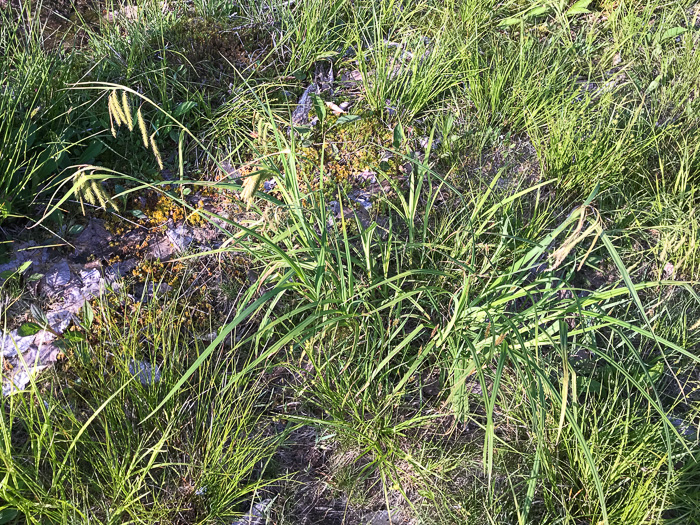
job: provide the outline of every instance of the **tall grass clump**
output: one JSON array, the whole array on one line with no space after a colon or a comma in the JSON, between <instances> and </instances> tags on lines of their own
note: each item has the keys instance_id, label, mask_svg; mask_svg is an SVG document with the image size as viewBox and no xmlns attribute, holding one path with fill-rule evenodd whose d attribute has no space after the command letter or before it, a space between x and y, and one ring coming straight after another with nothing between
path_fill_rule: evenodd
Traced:
<instances>
[{"instance_id":1,"label":"tall grass clump","mask_svg":"<svg viewBox=\"0 0 700 525\"><path fill-rule=\"evenodd\" d=\"M515 431L527 472L509 475L515 515L521 523L538 516L554 519L576 516L606 523L659 517L671 506L683 476L675 459L694 461L692 449L671 421L656 381L656 370L675 376L665 363L678 358L694 364L699 359L683 345L657 334L647 304L659 291L688 284L674 281L635 282L594 204L597 192L562 216L540 209L538 194L550 181L504 194L499 188L500 173L478 193L460 193L431 169L427 161L410 160L414 164L404 187L394 186L399 198L387 201L388 223L365 222L352 210L337 217L329 212L323 192L303 192L297 168L295 137L284 132L271 110L262 107L274 134L275 150L259 161L259 171L251 177L274 177L280 190L275 214L252 229L220 217L237 231L236 250L244 249L261 265L260 279L246 292L236 317L200 355L150 415L154 418L205 365L227 335L254 321L256 328L237 337L232 350L248 358L233 377L238 380L271 362L290 360L307 379L295 386L310 412L290 420L327 429L364 458L362 476L376 476L386 498L410 499L405 484L410 472L421 474L411 482L426 487L438 481L414 455L410 438L442 414L424 406L421 382L432 375L439 377L440 395L458 422L475 424L481 441L480 469L490 498L504 498L496 456L502 447L512 447ZM648 466L634 493L615 485L622 471L632 475L632 463L614 464L614 457L625 457L633 452ZM618 401L617 391L625 391L630 399L617 409L622 417L615 425L602 427L593 423ZM584 283L603 272L614 275L608 285L590 289ZM529 227L519 225L524 211L541 214ZM566 493L586 495L562 508ZM629 434L636 419L646 432Z\"/></svg>"},{"instance_id":2,"label":"tall grass clump","mask_svg":"<svg viewBox=\"0 0 700 525\"><path fill-rule=\"evenodd\" d=\"M13 17L10 11L3 9L0 13L0 92L0 140L2 144L0 151L0 221L10 215L25 213L27 204L31 202L48 177L55 173L65 146L58 135L53 134L51 119L60 119L56 113L61 111L59 102L51 99L56 93L55 75L60 75L60 66L52 59L44 56L41 50L41 27L38 20L32 20L27 10L27 20Z\"/></svg>"},{"instance_id":3,"label":"tall grass clump","mask_svg":"<svg viewBox=\"0 0 700 525\"><path fill-rule=\"evenodd\" d=\"M58 370L40 385L34 382L25 394L3 398L0 457L3 473L0 485L1 517L31 523L121 523L125 521L184 523L201 523L234 519L247 511L254 495L274 478L267 477L266 468L277 438L268 434L255 404L263 385L250 376L240 381L229 381L236 362L219 360L206 362L163 406L156 416L147 418L202 349L190 331L177 329L182 301L165 304L158 298L147 305L123 294L85 307L81 322L92 331L89 339L73 343L68 349L73 365L68 373ZM115 300L131 311L127 317L115 304Z\"/></svg>"},{"instance_id":4,"label":"tall grass clump","mask_svg":"<svg viewBox=\"0 0 700 525\"><path fill-rule=\"evenodd\" d=\"M408 28L408 21L425 6L407 6L400 10L397 6L380 4L373 6L368 23L364 21L354 26L354 44L357 50L357 61L367 102L374 111L382 115L398 115L410 120L423 110L437 104L454 89L465 81L468 70L467 56L475 51L472 38L466 41L454 31L454 23L449 11L444 10L441 25L434 28Z\"/></svg>"}]
</instances>

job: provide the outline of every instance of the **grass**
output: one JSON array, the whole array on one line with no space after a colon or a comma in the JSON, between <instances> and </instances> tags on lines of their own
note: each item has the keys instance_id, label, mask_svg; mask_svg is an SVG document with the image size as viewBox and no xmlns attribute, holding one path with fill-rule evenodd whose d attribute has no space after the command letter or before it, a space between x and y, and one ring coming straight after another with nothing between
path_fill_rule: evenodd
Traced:
<instances>
[{"instance_id":1,"label":"grass","mask_svg":"<svg viewBox=\"0 0 700 525\"><path fill-rule=\"evenodd\" d=\"M163 216L218 228L224 242L210 251L188 251L166 265L143 264L143 271L174 286L146 301L141 272L82 311L60 363L34 380L26 391L2 399L0 523L225 523L264 503L268 523L362 523L379 509L415 523L699 523L698 483L698 194L699 149L697 60L700 14L692 3L628 2L492 2L488 0L304 2L137 4L137 15L94 16L86 11L48 40L49 5L1 6L0 48L12 51L0 57L0 198L6 246L24 226L38 223L56 232L85 213L122 229L125 217L148 224L146 201L156 196L169 203ZM310 124L292 121L297 101L313 82L308 108ZM14 277L3 285L4 304L16 304L24 281ZM359 189L372 194L369 212L356 200ZM370 174L375 182L358 183L358 173ZM148 365L158 378L134 372ZM202 207L192 197L224 204ZM14 327L8 308L1 321Z\"/></svg>"},{"instance_id":2,"label":"grass","mask_svg":"<svg viewBox=\"0 0 700 525\"><path fill-rule=\"evenodd\" d=\"M4 407L3 434L5 451L16 450L19 455L3 455L5 518L14 509L28 521L73 522L92 520L109 523L137 520L177 522L205 521L213 516L233 518L247 497L269 482L260 476L276 439L266 435L254 408L260 385L226 385L227 370L220 365L201 367L196 381L181 390L158 417L145 421L147 413L165 396L167 384L177 378L183 350L194 343L180 339L186 335L170 328L180 313L172 306L142 306L126 300L125 308L131 308L134 316L127 320L117 309L96 303L90 343L76 345L69 374L28 397L12 396ZM132 372L143 361L158 362L162 372L145 372L135 379ZM95 491L101 492L100 502L95 500ZM211 409L220 415L213 420Z\"/></svg>"}]
</instances>

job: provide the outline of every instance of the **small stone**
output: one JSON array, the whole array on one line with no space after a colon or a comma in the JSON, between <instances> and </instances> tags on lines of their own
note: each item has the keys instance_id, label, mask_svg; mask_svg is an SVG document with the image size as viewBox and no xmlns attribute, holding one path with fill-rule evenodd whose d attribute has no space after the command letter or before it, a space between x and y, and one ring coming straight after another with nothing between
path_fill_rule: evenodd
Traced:
<instances>
[{"instance_id":1,"label":"small stone","mask_svg":"<svg viewBox=\"0 0 700 525\"><path fill-rule=\"evenodd\" d=\"M150 282L146 285L138 285L135 289L140 302L149 302L155 297L161 297L173 288L165 282L155 283Z\"/></svg>"},{"instance_id":2,"label":"small stone","mask_svg":"<svg viewBox=\"0 0 700 525\"><path fill-rule=\"evenodd\" d=\"M71 321L72 317L72 313L67 310L56 310L58 311L53 311L47 314L47 318L52 329L58 333L63 333L68 327Z\"/></svg>"},{"instance_id":3,"label":"small stone","mask_svg":"<svg viewBox=\"0 0 700 525\"><path fill-rule=\"evenodd\" d=\"M187 228L181 224L176 227L177 228L167 230L166 234L168 238L177 251L181 252L186 250L188 246L192 243L194 239Z\"/></svg>"},{"instance_id":4,"label":"small stone","mask_svg":"<svg viewBox=\"0 0 700 525\"><path fill-rule=\"evenodd\" d=\"M52 292L57 292L69 283L71 278L70 268L66 260L62 260L46 273L45 282Z\"/></svg>"},{"instance_id":5,"label":"small stone","mask_svg":"<svg viewBox=\"0 0 700 525\"><path fill-rule=\"evenodd\" d=\"M0 273L7 272L13 272L17 270L21 265L31 259L25 252L21 252L13 256L11 260L8 262L0 264Z\"/></svg>"},{"instance_id":6,"label":"small stone","mask_svg":"<svg viewBox=\"0 0 700 525\"><path fill-rule=\"evenodd\" d=\"M330 201L328 204L328 209L335 217L339 216L340 212L340 204L338 201L334 200L335 201Z\"/></svg>"},{"instance_id":7,"label":"small stone","mask_svg":"<svg viewBox=\"0 0 700 525\"><path fill-rule=\"evenodd\" d=\"M693 441L698 439L698 429L688 424L681 419L677 418L671 418L670 421L673 425L678 431L680 435L689 440Z\"/></svg>"},{"instance_id":8,"label":"small stone","mask_svg":"<svg viewBox=\"0 0 700 525\"><path fill-rule=\"evenodd\" d=\"M367 211L371 211L372 204L370 199L370 195L366 192L358 190L354 190L348 194L348 198L355 202L361 206Z\"/></svg>"},{"instance_id":9,"label":"small stone","mask_svg":"<svg viewBox=\"0 0 700 525\"><path fill-rule=\"evenodd\" d=\"M73 242L76 250L76 254L84 252L92 254L98 254L107 249L112 238L111 234L105 229L101 220L97 219L90 219L87 225Z\"/></svg>"},{"instance_id":10,"label":"small stone","mask_svg":"<svg viewBox=\"0 0 700 525\"><path fill-rule=\"evenodd\" d=\"M129 372L139 380L143 386L147 386L159 382L161 377L160 367L157 365L152 365L148 362L136 360L132 360L129 364Z\"/></svg>"},{"instance_id":11,"label":"small stone","mask_svg":"<svg viewBox=\"0 0 700 525\"><path fill-rule=\"evenodd\" d=\"M81 270L79 274L80 279L82 283L82 291L89 293L97 293L101 289L102 283L102 277L100 271L96 268L86 270Z\"/></svg>"},{"instance_id":12,"label":"small stone","mask_svg":"<svg viewBox=\"0 0 700 525\"><path fill-rule=\"evenodd\" d=\"M296 108L292 114L292 123L296 125L305 125L309 123L309 113L312 108L312 103L311 94L318 92L317 86L312 82L305 90L299 100Z\"/></svg>"},{"instance_id":13,"label":"small stone","mask_svg":"<svg viewBox=\"0 0 700 525\"><path fill-rule=\"evenodd\" d=\"M3 397L9 396L9 395L23 391L30 382L30 378L29 374L25 371L20 371L19 373L15 374L10 378L6 378L2 385L2 391Z\"/></svg>"},{"instance_id":14,"label":"small stone","mask_svg":"<svg viewBox=\"0 0 700 525\"><path fill-rule=\"evenodd\" d=\"M162 295L172 290L172 286L164 282L158 283L149 283L149 293L156 295Z\"/></svg>"},{"instance_id":15,"label":"small stone","mask_svg":"<svg viewBox=\"0 0 700 525\"><path fill-rule=\"evenodd\" d=\"M178 250L175 244L171 241L169 236L162 238L159 237L157 241L149 243L148 248L148 254L145 258L151 260L158 259L165 260Z\"/></svg>"},{"instance_id":16,"label":"small stone","mask_svg":"<svg viewBox=\"0 0 700 525\"><path fill-rule=\"evenodd\" d=\"M4 334L0 335L0 350L4 358L8 358L15 357L18 353L23 354L29 350L30 346L33 342L35 336L23 337L17 336L17 330L14 330L8 334Z\"/></svg>"},{"instance_id":17,"label":"small stone","mask_svg":"<svg viewBox=\"0 0 700 525\"><path fill-rule=\"evenodd\" d=\"M252 509L240 519L233 522L231 525L263 525L265 522L265 513L272 501L271 499L267 499L253 505Z\"/></svg>"},{"instance_id":18,"label":"small stone","mask_svg":"<svg viewBox=\"0 0 700 525\"><path fill-rule=\"evenodd\" d=\"M134 259L129 259L122 262L118 262L110 266L106 269L105 274L107 280L111 281L119 279L127 276L139 263Z\"/></svg>"},{"instance_id":19,"label":"small stone","mask_svg":"<svg viewBox=\"0 0 700 525\"><path fill-rule=\"evenodd\" d=\"M377 182L376 172L369 170L365 170L355 175L355 178L362 182L373 184Z\"/></svg>"},{"instance_id":20,"label":"small stone","mask_svg":"<svg viewBox=\"0 0 700 525\"><path fill-rule=\"evenodd\" d=\"M37 345L42 346L49 344L57 338L51 331L41 330L34 336L33 345Z\"/></svg>"},{"instance_id":21,"label":"small stone","mask_svg":"<svg viewBox=\"0 0 700 525\"><path fill-rule=\"evenodd\" d=\"M364 525L378 525L403 524L409 521L397 511L393 511L390 513L386 510L382 510L366 514L361 522Z\"/></svg>"},{"instance_id":22,"label":"small stone","mask_svg":"<svg viewBox=\"0 0 700 525\"><path fill-rule=\"evenodd\" d=\"M62 351L57 346L53 345L50 341L46 343L38 343L35 339L35 344L30 347L29 351L22 356L23 360L33 373L43 369L56 362L58 354Z\"/></svg>"},{"instance_id":23,"label":"small stone","mask_svg":"<svg viewBox=\"0 0 700 525\"><path fill-rule=\"evenodd\" d=\"M675 273L675 269L674 265L670 262L667 262L664 267L663 270L663 278L666 279L673 277Z\"/></svg>"},{"instance_id":24,"label":"small stone","mask_svg":"<svg viewBox=\"0 0 700 525\"><path fill-rule=\"evenodd\" d=\"M2 392L3 396L7 396L24 391L32 380L30 379L48 366L32 366L32 363L27 363L31 367L28 369L20 369L10 376L3 376Z\"/></svg>"},{"instance_id":25,"label":"small stone","mask_svg":"<svg viewBox=\"0 0 700 525\"><path fill-rule=\"evenodd\" d=\"M218 336L218 332L216 331L212 331L207 333L206 333L199 336L196 338L198 339L205 342L210 342L215 340Z\"/></svg>"},{"instance_id":26,"label":"small stone","mask_svg":"<svg viewBox=\"0 0 700 525\"><path fill-rule=\"evenodd\" d=\"M360 71L358 70L354 70L352 71L344 73L341 77L342 82L358 82L362 81L362 75Z\"/></svg>"}]
</instances>

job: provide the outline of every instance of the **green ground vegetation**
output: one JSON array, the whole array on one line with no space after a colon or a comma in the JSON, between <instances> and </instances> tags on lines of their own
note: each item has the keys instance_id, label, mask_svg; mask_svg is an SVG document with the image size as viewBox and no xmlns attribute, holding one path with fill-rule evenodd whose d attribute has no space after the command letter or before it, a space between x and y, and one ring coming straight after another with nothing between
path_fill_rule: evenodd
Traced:
<instances>
[{"instance_id":1,"label":"green ground vegetation","mask_svg":"<svg viewBox=\"0 0 700 525\"><path fill-rule=\"evenodd\" d=\"M446 0L146 1L129 4L37 4L0 0L0 227L6 252L22 228L37 223L62 236L85 215L103 218L114 229L129 228L123 219L158 222L176 216L195 225L217 224L229 239L214 251L182 255L177 278L146 263L133 278L170 282L170 290L146 304L122 289L85 307L61 362L32 381L29 390L3 399L0 433L0 523L231 523L261 501L267 523L362 523L369 513L385 509L395 522L430 523L700 524L700 351L700 194L700 3L650 0ZM4 282L2 323L8 324L23 292L20 282ZM186 197L201 191L235 206L236 214L200 208ZM310 83L319 86L302 123L292 115ZM158 364L158 382L133 373L140 362ZM369 212L348 196L358 187L372 193ZM205 270L215 277L206 291L194 288L192 276ZM376 182L358 181L359 173L371 173Z\"/></svg>"}]
</instances>

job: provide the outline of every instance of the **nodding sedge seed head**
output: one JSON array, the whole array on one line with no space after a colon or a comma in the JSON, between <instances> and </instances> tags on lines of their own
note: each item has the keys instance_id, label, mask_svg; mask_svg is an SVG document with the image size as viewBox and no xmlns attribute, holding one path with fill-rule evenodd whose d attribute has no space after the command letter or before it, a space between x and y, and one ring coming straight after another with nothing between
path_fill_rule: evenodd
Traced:
<instances>
[{"instance_id":1,"label":"nodding sedge seed head","mask_svg":"<svg viewBox=\"0 0 700 525\"><path fill-rule=\"evenodd\" d=\"M149 142L147 130L145 122L142 113L140 106L137 112L137 121L141 134L143 143L145 148L148 149L149 147Z\"/></svg>"},{"instance_id":2,"label":"nodding sedge seed head","mask_svg":"<svg viewBox=\"0 0 700 525\"><path fill-rule=\"evenodd\" d=\"M91 191L94 201L90 204L96 204L96 202L99 202L100 206L104 208L105 206L106 200L102 192L101 188L98 187L96 181L92 180L90 184Z\"/></svg>"},{"instance_id":3,"label":"nodding sedge seed head","mask_svg":"<svg viewBox=\"0 0 700 525\"><path fill-rule=\"evenodd\" d=\"M155 140L155 136L156 132L155 132L151 135L150 140L150 144L159 167L162 171L164 168L162 158L156 144Z\"/></svg>"},{"instance_id":4,"label":"nodding sedge seed head","mask_svg":"<svg viewBox=\"0 0 700 525\"><path fill-rule=\"evenodd\" d=\"M126 124L130 132L133 131L133 121L132 114L127 95L127 91L122 91L122 107L125 118Z\"/></svg>"},{"instance_id":5,"label":"nodding sedge seed head","mask_svg":"<svg viewBox=\"0 0 700 525\"><path fill-rule=\"evenodd\" d=\"M241 193L241 198L249 204L252 202L254 194L255 194L262 179L263 171L261 170L247 177L243 183L243 189Z\"/></svg>"},{"instance_id":6,"label":"nodding sedge seed head","mask_svg":"<svg viewBox=\"0 0 700 525\"><path fill-rule=\"evenodd\" d=\"M108 108L110 113L114 118L115 124L119 127L126 122L126 117L123 115L121 107L115 91L113 91L109 97Z\"/></svg>"},{"instance_id":7,"label":"nodding sedge seed head","mask_svg":"<svg viewBox=\"0 0 700 525\"><path fill-rule=\"evenodd\" d=\"M102 188L98 186L97 181L91 181L91 186L92 192L102 208L106 210L108 208L113 208L116 212L117 208L109 195ZM95 204L93 201L91 204Z\"/></svg>"}]
</instances>

